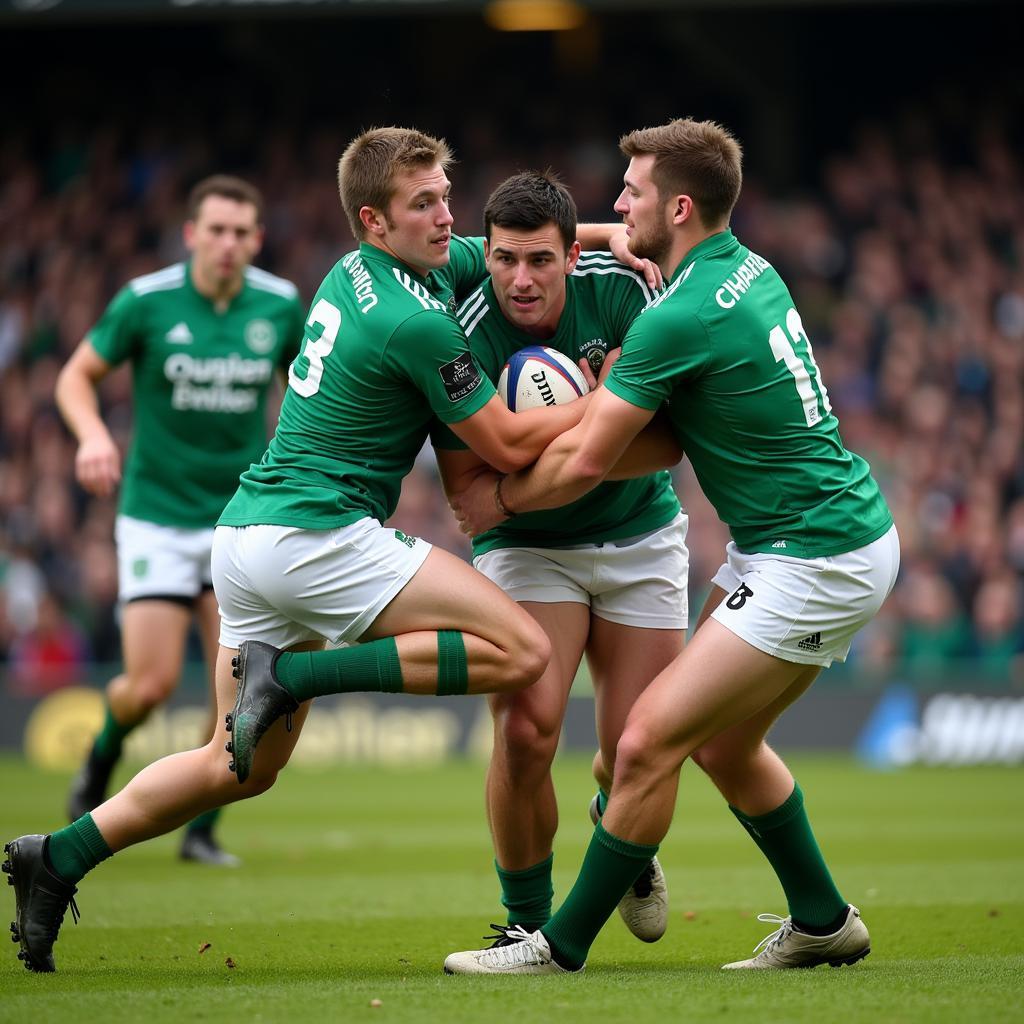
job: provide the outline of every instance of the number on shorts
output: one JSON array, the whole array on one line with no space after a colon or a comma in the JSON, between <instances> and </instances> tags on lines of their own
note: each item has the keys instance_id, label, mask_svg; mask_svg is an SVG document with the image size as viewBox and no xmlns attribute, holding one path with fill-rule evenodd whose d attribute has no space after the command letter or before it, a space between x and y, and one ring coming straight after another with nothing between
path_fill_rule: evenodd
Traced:
<instances>
[{"instance_id":1,"label":"number on shorts","mask_svg":"<svg viewBox=\"0 0 1024 1024\"><path fill-rule=\"evenodd\" d=\"M324 299L320 299L313 308L306 323L307 327L314 328L318 325L323 329L319 338L306 337L300 355L306 357L308 364L306 375L303 379L295 373L295 367L298 357L290 365L288 374L289 386L301 396L307 398L316 394L320 388L323 372L323 362L330 354L333 349L341 323L341 312L336 306Z\"/></svg>"},{"instance_id":2,"label":"number on shorts","mask_svg":"<svg viewBox=\"0 0 1024 1024\"><path fill-rule=\"evenodd\" d=\"M814 359L809 339L804 329L800 315L795 308L790 308L786 317L785 331L780 324L772 328L768 339L776 362L783 361L794 378L796 389L802 405L807 426L815 426L822 418L818 400L826 415L832 412L826 388L821 380L819 369ZM802 341L806 347L805 357L798 355L795 348ZM813 382L808 370L808 365L813 373Z\"/></svg>"}]
</instances>

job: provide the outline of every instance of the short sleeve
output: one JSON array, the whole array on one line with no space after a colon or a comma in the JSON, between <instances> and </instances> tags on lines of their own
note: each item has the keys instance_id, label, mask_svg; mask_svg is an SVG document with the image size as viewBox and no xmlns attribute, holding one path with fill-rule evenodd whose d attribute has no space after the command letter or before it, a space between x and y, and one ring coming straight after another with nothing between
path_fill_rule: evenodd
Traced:
<instances>
[{"instance_id":1,"label":"short sleeve","mask_svg":"<svg viewBox=\"0 0 1024 1024\"><path fill-rule=\"evenodd\" d=\"M111 301L97 323L88 333L86 337L98 354L108 363L116 365L135 356L140 340L141 303L138 296L127 286L119 291Z\"/></svg>"},{"instance_id":2,"label":"short sleeve","mask_svg":"<svg viewBox=\"0 0 1024 1024\"><path fill-rule=\"evenodd\" d=\"M467 418L484 406L495 394L494 387L473 358L468 342L455 320L442 311L426 310L407 318L393 333L388 343L385 359L396 373L404 374L423 393L436 417L444 424L458 422Z\"/></svg>"},{"instance_id":3,"label":"short sleeve","mask_svg":"<svg viewBox=\"0 0 1024 1024\"><path fill-rule=\"evenodd\" d=\"M657 409L684 379L700 372L707 363L709 355L708 342L702 325L692 316L667 316L665 308L653 307L635 320L623 342L621 355L603 384L614 394L633 405L650 410Z\"/></svg>"}]
</instances>

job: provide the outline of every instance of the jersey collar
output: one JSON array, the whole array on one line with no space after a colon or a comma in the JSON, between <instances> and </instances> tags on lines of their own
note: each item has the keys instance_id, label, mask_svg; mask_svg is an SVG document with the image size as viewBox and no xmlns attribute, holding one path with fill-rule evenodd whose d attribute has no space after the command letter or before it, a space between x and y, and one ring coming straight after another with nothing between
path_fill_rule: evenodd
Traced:
<instances>
[{"instance_id":1,"label":"jersey collar","mask_svg":"<svg viewBox=\"0 0 1024 1024\"><path fill-rule=\"evenodd\" d=\"M241 299L246 293L250 287L246 273L243 270L242 284L238 292L231 298L223 309L218 309L215 301L197 289L191 274L193 261L189 258L185 260L185 268L184 283L186 290L192 294L196 299L204 304L217 315L221 315L230 311Z\"/></svg>"},{"instance_id":2,"label":"jersey collar","mask_svg":"<svg viewBox=\"0 0 1024 1024\"><path fill-rule=\"evenodd\" d=\"M361 242L359 246L360 257L365 260L370 259L389 267L398 269L410 275L412 279L430 289L431 284L429 277L425 278L406 264L385 250L366 242Z\"/></svg>"},{"instance_id":3,"label":"jersey collar","mask_svg":"<svg viewBox=\"0 0 1024 1024\"><path fill-rule=\"evenodd\" d=\"M689 267L698 260L738 246L738 242L730 229L726 227L724 231L718 232L706 238L691 249L680 262L673 274L669 283L673 282Z\"/></svg>"}]
</instances>

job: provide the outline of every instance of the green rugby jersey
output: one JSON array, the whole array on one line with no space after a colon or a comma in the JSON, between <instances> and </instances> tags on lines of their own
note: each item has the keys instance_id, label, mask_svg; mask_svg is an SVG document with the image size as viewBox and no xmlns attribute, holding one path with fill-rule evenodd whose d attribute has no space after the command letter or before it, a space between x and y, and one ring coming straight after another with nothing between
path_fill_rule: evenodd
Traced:
<instances>
[{"instance_id":1,"label":"green rugby jersey","mask_svg":"<svg viewBox=\"0 0 1024 1024\"><path fill-rule=\"evenodd\" d=\"M218 521L225 525L274 524L320 530L343 526L370 515L383 523L395 510L403 478L408 474L435 417L446 423L462 421L483 407L495 393L489 381L479 373L454 314L456 296L485 275L481 243L453 238L449 266L422 278L388 253L366 243L347 255L329 272L313 300L301 353L293 363L277 429L261 462L242 475L238 490Z\"/></svg>"},{"instance_id":2,"label":"green rugby jersey","mask_svg":"<svg viewBox=\"0 0 1024 1024\"><path fill-rule=\"evenodd\" d=\"M130 360L133 375L134 427L119 501L119 512L146 521L186 528L211 528L237 486L240 474L261 455L267 443L266 400L276 367L286 367L296 353L302 335L303 313L294 284L256 268L246 268L241 290L222 312L192 284L189 263L180 263L132 280L118 293L86 337L99 355L112 365Z\"/></svg>"},{"instance_id":3,"label":"green rugby jersey","mask_svg":"<svg viewBox=\"0 0 1024 1024\"><path fill-rule=\"evenodd\" d=\"M744 248L728 230L705 239L684 258L667 289L634 322L605 384L612 393L639 407L653 410L668 399L672 425L705 493L741 550L810 558L842 553L863 546L885 533L892 524L891 514L865 460L845 449L798 312L784 283L768 261Z\"/></svg>"},{"instance_id":4,"label":"green rugby jersey","mask_svg":"<svg viewBox=\"0 0 1024 1024\"><path fill-rule=\"evenodd\" d=\"M566 302L554 337L542 341L511 324L502 313L489 277L460 308L459 319L469 339L472 354L483 372L495 383L509 357L524 346L542 344L562 352L574 361L586 358L596 376L608 351L621 345L631 322L654 296L641 277L606 253L584 253L566 282ZM522 514L473 539L473 556L503 547L532 547L553 548L615 540L656 530L670 521L681 511L668 471L630 480L603 483L586 495L562 508ZM435 427L433 439L436 448L461 449L467 447L450 430Z\"/></svg>"}]
</instances>

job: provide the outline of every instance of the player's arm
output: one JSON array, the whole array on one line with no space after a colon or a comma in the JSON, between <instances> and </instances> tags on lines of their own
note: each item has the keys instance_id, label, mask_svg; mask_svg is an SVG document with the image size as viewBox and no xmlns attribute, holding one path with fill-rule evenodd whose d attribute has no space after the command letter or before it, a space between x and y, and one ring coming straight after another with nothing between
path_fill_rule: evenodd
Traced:
<instances>
[{"instance_id":1,"label":"player's arm","mask_svg":"<svg viewBox=\"0 0 1024 1024\"><path fill-rule=\"evenodd\" d=\"M455 434L484 460L501 473L511 473L532 463L557 436L581 423L592 397L588 395L564 405L531 409L515 413L511 412L497 395L493 395L484 406L467 418L447 425Z\"/></svg>"},{"instance_id":2,"label":"player's arm","mask_svg":"<svg viewBox=\"0 0 1024 1024\"><path fill-rule=\"evenodd\" d=\"M660 291L664 284L660 267L650 260L638 258L628 249L628 237L623 223L605 223L601 224L577 224L577 238L583 250L609 250L619 261L642 275L650 288Z\"/></svg>"},{"instance_id":3,"label":"player's arm","mask_svg":"<svg viewBox=\"0 0 1024 1024\"><path fill-rule=\"evenodd\" d=\"M482 474L493 473L493 468L471 449L447 449L435 447L435 455L445 493L451 503L468 490L476 478Z\"/></svg>"},{"instance_id":4,"label":"player's arm","mask_svg":"<svg viewBox=\"0 0 1024 1024\"><path fill-rule=\"evenodd\" d=\"M637 478L674 466L682 459L684 452L673 431L663 408L634 438L606 476L606 480L621 480Z\"/></svg>"},{"instance_id":5,"label":"player's arm","mask_svg":"<svg viewBox=\"0 0 1024 1024\"><path fill-rule=\"evenodd\" d=\"M80 444L74 461L77 480L85 490L101 497L109 496L121 480L120 452L100 415L97 391L98 384L111 370L111 365L97 353L90 341L83 340L58 375L55 390L56 404L66 424Z\"/></svg>"}]
</instances>

